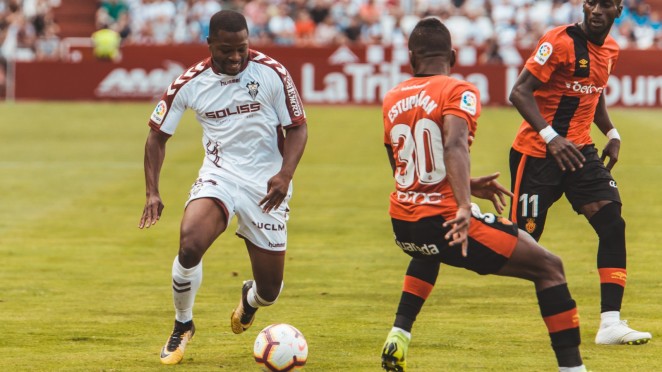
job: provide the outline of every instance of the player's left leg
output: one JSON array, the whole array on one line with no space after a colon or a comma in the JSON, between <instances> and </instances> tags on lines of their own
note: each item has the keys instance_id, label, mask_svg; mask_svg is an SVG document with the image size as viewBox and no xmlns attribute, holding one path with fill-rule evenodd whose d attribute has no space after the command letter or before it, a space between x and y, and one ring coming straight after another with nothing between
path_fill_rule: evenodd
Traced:
<instances>
[{"instance_id":1,"label":"player's left leg","mask_svg":"<svg viewBox=\"0 0 662 372\"><path fill-rule=\"evenodd\" d=\"M382 368L388 371L406 371L406 356L411 336L412 326L434 286L438 275L440 264L438 261L412 258L405 275L403 287L399 304L397 309L396 316L392 329L388 335L382 350Z\"/></svg>"},{"instance_id":2,"label":"player's left leg","mask_svg":"<svg viewBox=\"0 0 662 372\"><path fill-rule=\"evenodd\" d=\"M540 311L548 331L560 371L586 371L579 349L580 341L579 318L575 302L572 297L568 288L561 259L542 247L528 234L520 230L515 248L510 256L508 261L495 275L514 277L529 280L534 283Z\"/></svg>"},{"instance_id":3,"label":"player's left leg","mask_svg":"<svg viewBox=\"0 0 662 372\"><path fill-rule=\"evenodd\" d=\"M620 320L620 311L627 277L626 260L625 222L621 215L621 204L609 201L600 201L586 204L580 208L581 213L585 215L591 225L597 233L599 240L597 263L601 286L601 323L595 339L596 344L622 344L637 345L647 343L652 337L650 333L637 331L630 328L625 320Z\"/></svg>"},{"instance_id":4,"label":"player's left leg","mask_svg":"<svg viewBox=\"0 0 662 372\"><path fill-rule=\"evenodd\" d=\"M651 338L651 334L646 332L638 332L628 327L626 322L620 320L621 305L627 278L626 257L625 222L621 215L621 200L617 185L609 170L605 167L594 146L586 146L581 150L586 159L583 167L569 174L567 180L566 196L576 212L584 215L598 235L599 241L597 255L597 264L601 287L601 324L596 336L596 344L640 344L647 343Z\"/></svg>"},{"instance_id":5,"label":"player's left leg","mask_svg":"<svg viewBox=\"0 0 662 372\"><path fill-rule=\"evenodd\" d=\"M237 334L241 333L248 329L254 321L255 313L259 307L266 307L274 304L278 298L283 286L283 279L285 251L271 251L260 248L245 238L245 241L251 262L254 280L249 280L245 281L242 287L242 294L240 302L231 315L231 323L232 331Z\"/></svg>"},{"instance_id":6,"label":"player's left leg","mask_svg":"<svg viewBox=\"0 0 662 372\"><path fill-rule=\"evenodd\" d=\"M288 203L289 195L277 209L272 210L268 213L264 213L258 202L265 196L261 191L244 185L237 199L236 210L238 221L237 235L244 239L252 266L253 279L245 281L242 287L242 295L239 303L232 313L231 318L231 327L233 332L237 334L244 332L252 325L256 311L260 307L270 306L275 303L282 289L286 246L287 246L287 223L289 211Z\"/></svg>"}]
</instances>

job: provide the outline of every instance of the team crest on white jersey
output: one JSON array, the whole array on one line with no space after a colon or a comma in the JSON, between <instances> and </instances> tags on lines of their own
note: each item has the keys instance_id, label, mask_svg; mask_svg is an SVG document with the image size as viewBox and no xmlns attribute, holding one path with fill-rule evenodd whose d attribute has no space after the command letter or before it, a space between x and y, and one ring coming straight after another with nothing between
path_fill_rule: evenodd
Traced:
<instances>
[{"instance_id":1,"label":"team crest on white jersey","mask_svg":"<svg viewBox=\"0 0 662 372\"><path fill-rule=\"evenodd\" d=\"M460 109L474 116L476 115L477 104L477 100L476 96L473 92L469 91L465 91L462 95L460 105Z\"/></svg>"},{"instance_id":2,"label":"team crest on white jersey","mask_svg":"<svg viewBox=\"0 0 662 372\"><path fill-rule=\"evenodd\" d=\"M547 62L548 58L552 55L553 49L552 44L548 42L545 42L540 45L534 57L534 59L538 64L543 65Z\"/></svg>"},{"instance_id":3,"label":"team crest on white jersey","mask_svg":"<svg viewBox=\"0 0 662 372\"><path fill-rule=\"evenodd\" d=\"M258 89L260 85L258 82L252 81L248 83L247 83L246 87L248 88L248 92L254 101L256 97L259 92Z\"/></svg>"}]
</instances>

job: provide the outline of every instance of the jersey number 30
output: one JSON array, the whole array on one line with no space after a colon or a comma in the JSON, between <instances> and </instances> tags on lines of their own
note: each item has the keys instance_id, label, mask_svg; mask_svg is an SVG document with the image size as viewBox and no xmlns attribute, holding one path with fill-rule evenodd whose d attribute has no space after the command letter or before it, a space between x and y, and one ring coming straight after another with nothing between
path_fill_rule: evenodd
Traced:
<instances>
[{"instance_id":1,"label":"jersey number 30","mask_svg":"<svg viewBox=\"0 0 662 372\"><path fill-rule=\"evenodd\" d=\"M397 124L391 128L390 136L393 144L402 143L397 155L399 164L395 174L396 181L400 187L406 188L412 185L417 177L420 184L436 184L443 180L446 175L443 154L443 145L441 129L434 121L424 118L416 121L413 134L410 126L403 124Z\"/></svg>"}]
</instances>

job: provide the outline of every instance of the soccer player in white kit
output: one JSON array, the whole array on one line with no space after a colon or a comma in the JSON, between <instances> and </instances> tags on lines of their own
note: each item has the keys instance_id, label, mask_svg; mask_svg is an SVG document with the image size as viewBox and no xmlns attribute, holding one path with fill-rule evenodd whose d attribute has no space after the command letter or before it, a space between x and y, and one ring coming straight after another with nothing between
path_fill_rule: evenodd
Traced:
<instances>
[{"instance_id":1,"label":"soccer player in white kit","mask_svg":"<svg viewBox=\"0 0 662 372\"><path fill-rule=\"evenodd\" d=\"M158 181L165 154L165 143L174 133L185 109L192 108L203 129L202 144L206 154L197 179L192 186L181 223L179 251L172 268L172 288L176 312L174 329L161 352L161 363L176 364L182 360L185 348L195 332L192 313L195 296L202 280L202 256L215 240L224 232L234 215L238 220L237 235L244 239L251 262L254 279L245 281L242 288L242 298L230 317L233 333L242 333L252 324L257 308L273 304L281 292L287 236L288 203L292 194L292 178L304 150L307 139L306 117L299 94L287 70L275 60L249 48L247 23L243 14L223 9L210 19L210 35L207 40L211 56L189 68L169 86L150 117L149 124L151 128L146 142L144 163L146 184L146 203L138 228L148 228L157 222L164 207L159 192Z\"/></svg>"}]
</instances>

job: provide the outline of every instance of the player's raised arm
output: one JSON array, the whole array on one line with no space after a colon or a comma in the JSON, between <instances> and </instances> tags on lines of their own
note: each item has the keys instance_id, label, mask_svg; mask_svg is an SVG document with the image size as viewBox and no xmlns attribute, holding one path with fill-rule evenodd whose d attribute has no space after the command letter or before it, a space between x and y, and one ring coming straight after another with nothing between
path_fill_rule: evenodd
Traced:
<instances>
[{"instance_id":1,"label":"player's raised arm","mask_svg":"<svg viewBox=\"0 0 662 372\"><path fill-rule=\"evenodd\" d=\"M547 144L548 150L556 161L560 169L564 171L567 169L573 171L577 168L581 168L585 159L582 154L573 143L561 136L549 125L540 112L533 93L543 85L543 82L531 73L525 67L519 76L510 94L509 99L521 115L541 136Z\"/></svg>"},{"instance_id":2,"label":"player's raised arm","mask_svg":"<svg viewBox=\"0 0 662 372\"><path fill-rule=\"evenodd\" d=\"M151 129L148 135L145 146L144 163L144 168L146 188L146 201L142 215L138 226L140 229L154 225L159 219L164 207L159 192L159 180L160 172L165 156L165 151L166 143L169 138L167 134L154 129Z\"/></svg>"}]
</instances>

